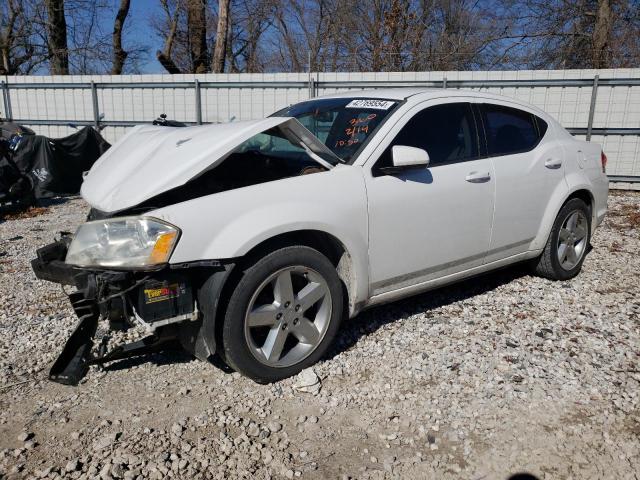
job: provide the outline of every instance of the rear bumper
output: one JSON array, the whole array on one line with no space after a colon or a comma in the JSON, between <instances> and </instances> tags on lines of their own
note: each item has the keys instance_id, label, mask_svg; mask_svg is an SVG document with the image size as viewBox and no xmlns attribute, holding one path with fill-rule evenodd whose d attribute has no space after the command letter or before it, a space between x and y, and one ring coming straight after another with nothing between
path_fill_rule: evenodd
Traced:
<instances>
[{"instance_id":1,"label":"rear bumper","mask_svg":"<svg viewBox=\"0 0 640 480\"><path fill-rule=\"evenodd\" d=\"M594 182L594 196L595 202L594 222L593 229L599 226L603 221L607 213L609 188L609 181L606 176L602 175L597 182Z\"/></svg>"}]
</instances>

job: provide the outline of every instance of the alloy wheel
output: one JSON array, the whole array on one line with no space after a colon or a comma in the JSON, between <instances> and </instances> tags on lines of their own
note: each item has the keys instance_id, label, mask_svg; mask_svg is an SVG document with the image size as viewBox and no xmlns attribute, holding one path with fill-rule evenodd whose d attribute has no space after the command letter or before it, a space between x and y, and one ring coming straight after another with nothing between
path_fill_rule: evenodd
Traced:
<instances>
[{"instance_id":1,"label":"alloy wheel","mask_svg":"<svg viewBox=\"0 0 640 480\"><path fill-rule=\"evenodd\" d=\"M269 276L253 293L246 312L244 322L245 339L252 354L262 364L273 367L288 367L299 363L311 354L322 341L329 325L332 313L332 300L327 281L315 270L302 266L292 266L280 270Z\"/></svg>"},{"instance_id":2,"label":"alloy wheel","mask_svg":"<svg viewBox=\"0 0 640 480\"><path fill-rule=\"evenodd\" d=\"M561 267L565 270L571 270L579 264L586 251L588 222L587 218L584 212L580 210L575 210L569 214L563 223L559 232L557 248L557 257Z\"/></svg>"}]
</instances>

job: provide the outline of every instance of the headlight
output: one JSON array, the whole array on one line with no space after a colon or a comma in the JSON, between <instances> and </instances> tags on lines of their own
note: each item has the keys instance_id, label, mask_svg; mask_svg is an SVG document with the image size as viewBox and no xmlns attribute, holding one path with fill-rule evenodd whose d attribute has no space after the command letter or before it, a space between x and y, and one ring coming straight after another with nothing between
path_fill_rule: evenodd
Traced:
<instances>
[{"instance_id":1,"label":"headlight","mask_svg":"<svg viewBox=\"0 0 640 480\"><path fill-rule=\"evenodd\" d=\"M176 227L156 219L141 217L122 217L107 220L87 222L79 227L67 252L65 263L83 267L112 267L137 268L166 263L169 259L178 239L180 230Z\"/></svg>"}]
</instances>

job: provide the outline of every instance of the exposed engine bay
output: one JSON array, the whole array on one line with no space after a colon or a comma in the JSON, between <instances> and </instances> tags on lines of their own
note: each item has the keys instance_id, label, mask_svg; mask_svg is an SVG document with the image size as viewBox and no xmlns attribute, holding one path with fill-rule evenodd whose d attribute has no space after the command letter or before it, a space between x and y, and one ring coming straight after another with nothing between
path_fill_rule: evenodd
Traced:
<instances>
[{"instance_id":1,"label":"exposed engine bay","mask_svg":"<svg viewBox=\"0 0 640 480\"><path fill-rule=\"evenodd\" d=\"M138 213L208 195L282 179L327 171L328 169L320 165L315 161L304 151L266 150L255 147L250 149L233 151L223 163L205 172L183 185L156 196L127 211Z\"/></svg>"}]
</instances>

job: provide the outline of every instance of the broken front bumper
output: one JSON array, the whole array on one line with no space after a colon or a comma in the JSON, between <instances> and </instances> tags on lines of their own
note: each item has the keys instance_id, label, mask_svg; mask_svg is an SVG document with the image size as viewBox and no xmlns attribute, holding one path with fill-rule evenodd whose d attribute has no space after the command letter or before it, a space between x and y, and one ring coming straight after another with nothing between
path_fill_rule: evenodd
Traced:
<instances>
[{"instance_id":1,"label":"broken front bumper","mask_svg":"<svg viewBox=\"0 0 640 480\"><path fill-rule=\"evenodd\" d=\"M73 267L65 263L65 259L67 251L71 238L69 234L63 234L62 238L55 242L40 248L37 251L37 258L31 261L32 268L37 278L66 285L76 285Z\"/></svg>"},{"instance_id":2,"label":"broken front bumper","mask_svg":"<svg viewBox=\"0 0 640 480\"><path fill-rule=\"evenodd\" d=\"M74 287L78 290L68 295L79 322L50 371L49 379L64 384L75 385L83 378L91 364L101 364L111 361L161 350L179 338L184 346L190 337L194 343L193 328L177 329L174 324L190 323L195 324L199 317L193 292L194 272L183 269L179 272L164 270L141 272L81 269L64 263L71 236L64 233L61 239L37 250L37 259L32 260L32 268L37 278ZM107 353L106 348L108 337L103 339L97 355L92 354L96 332L100 318L108 319L111 329L125 329L137 322L146 325L152 334L138 342L121 346ZM204 349L204 356L213 354L215 345Z\"/></svg>"}]
</instances>

